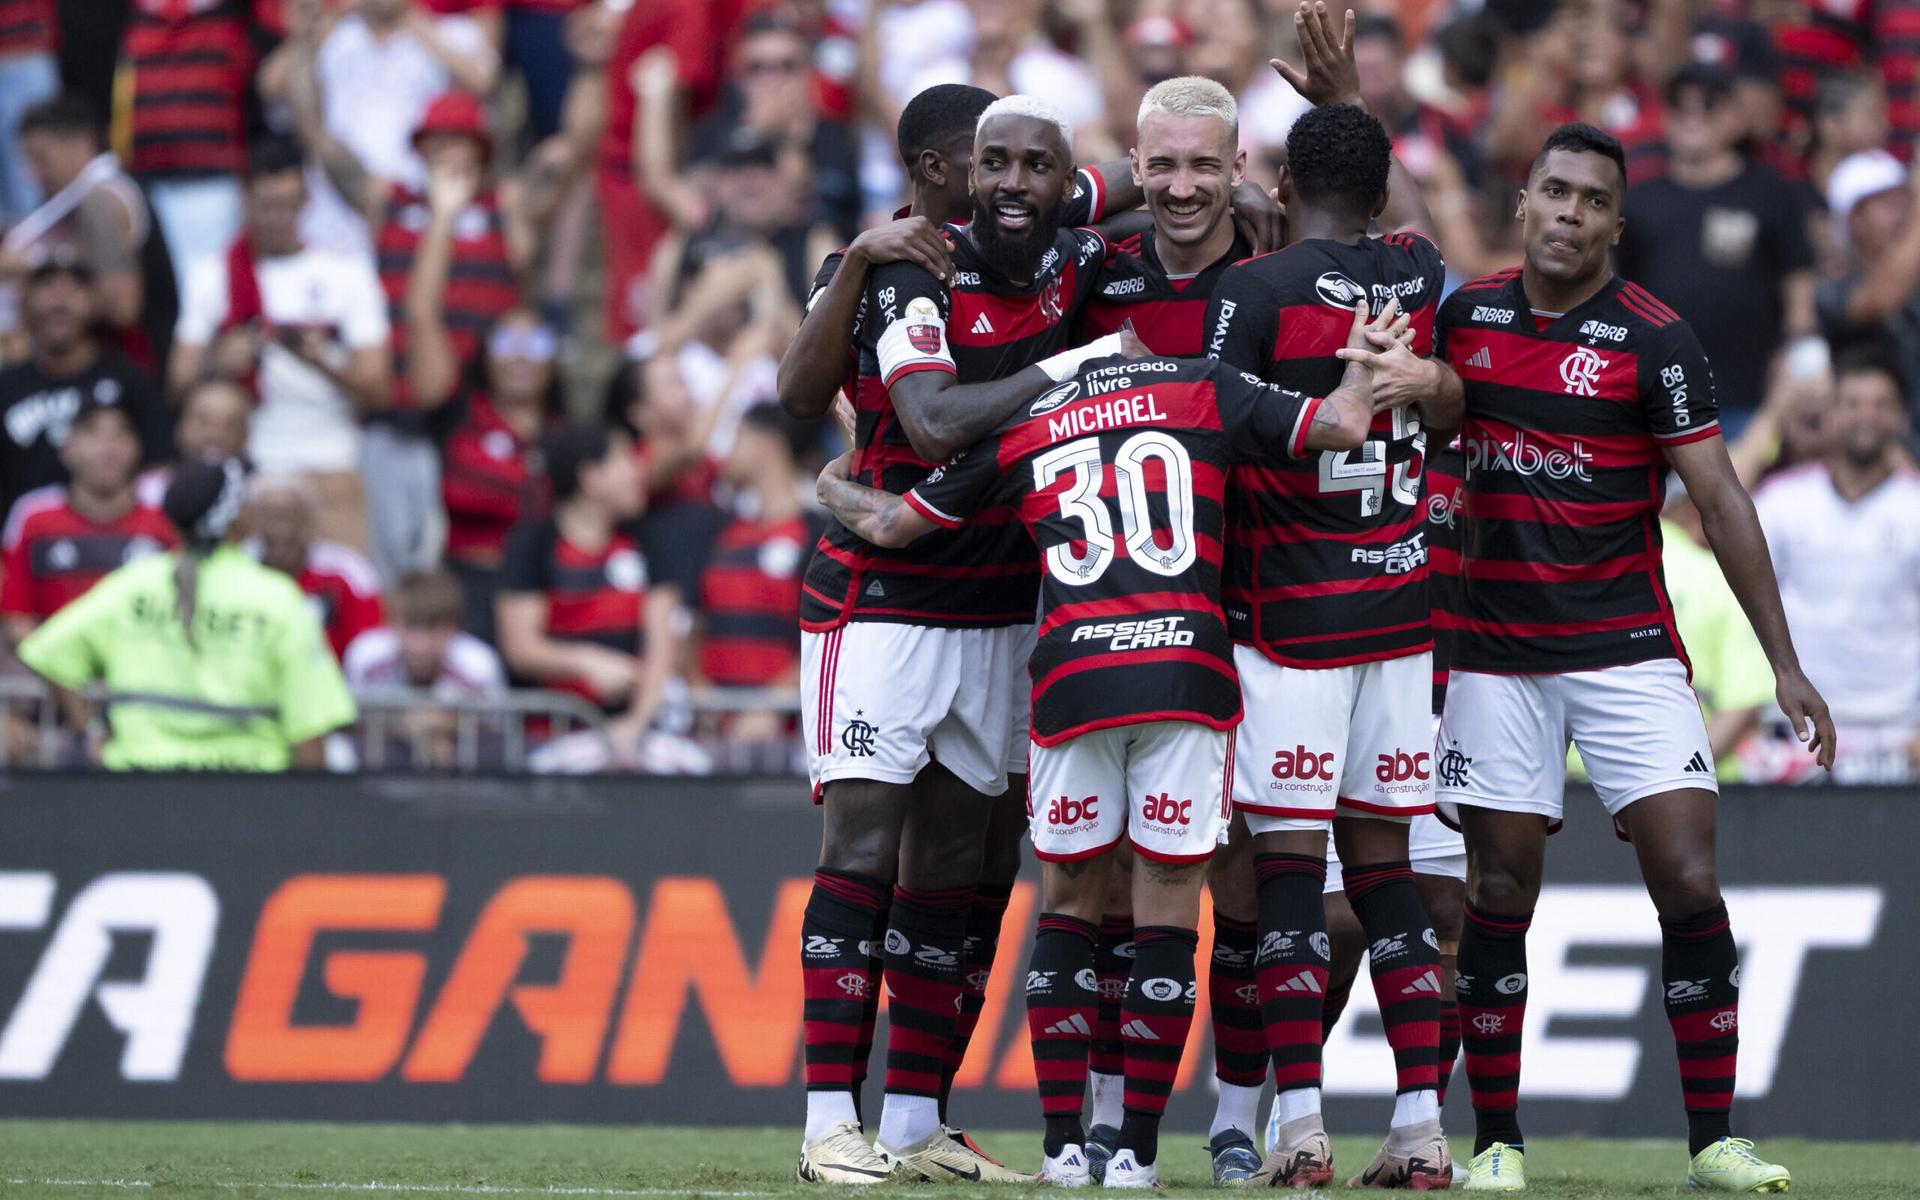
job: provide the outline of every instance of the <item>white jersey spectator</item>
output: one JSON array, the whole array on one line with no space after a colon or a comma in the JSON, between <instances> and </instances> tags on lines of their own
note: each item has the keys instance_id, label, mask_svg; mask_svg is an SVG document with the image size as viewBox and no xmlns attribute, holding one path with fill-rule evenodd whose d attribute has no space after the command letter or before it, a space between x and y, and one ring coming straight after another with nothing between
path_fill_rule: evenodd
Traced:
<instances>
[{"instance_id":1,"label":"white jersey spectator","mask_svg":"<svg viewBox=\"0 0 1920 1200\"><path fill-rule=\"evenodd\" d=\"M497 652L476 637L456 630L447 640L431 677L415 679L402 653L402 633L391 626L363 632L348 648L344 668L349 688L358 695L405 690L426 690L442 701L495 699L505 694L508 684Z\"/></svg>"}]
</instances>

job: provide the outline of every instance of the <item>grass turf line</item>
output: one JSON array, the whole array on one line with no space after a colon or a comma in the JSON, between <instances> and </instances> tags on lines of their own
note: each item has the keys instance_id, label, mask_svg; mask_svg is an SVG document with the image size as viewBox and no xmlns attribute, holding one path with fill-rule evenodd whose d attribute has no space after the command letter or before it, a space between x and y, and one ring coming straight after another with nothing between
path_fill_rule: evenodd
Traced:
<instances>
[{"instance_id":1,"label":"grass turf line","mask_svg":"<svg viewBox=\"0 0 1920 1200\"><path fill-rule=\"evenodd\" d=\"M766 1200L846 1194L794 1182L795 1129L601 1126L370 1125L301 1123L37 1121L0 1121L0 1192L6 1196L74 1200L89 1196L154 1196L158 1200L364 1196L697 1196ZM1679 1195L1687 1160L1681 1142L1541 1139L1529 1145L1530 1196L1582 1199ZM1888 1200L1920 1192L1920 1143L1844 1143L1773 1139L1760 1148L1794 1171L1793 1195ZM1162 1139L1161 1166L1174 1196L1207 1192L1208 1160L1198 1134L1170 1134ZM984 1147L1018 1168L1038 1167L1038 1132L978 1134ZM1343 1177L1363 1169L1378 1144L1366 1138L1335 1138L1336 1160ZM875 1197L960 1197L965 1185L863 1188ZM989 1187L992 1195L1012 1197L1030 1189ZM1058 1197L1060 1192L1033 1188L1031 1194Z\"/></svg>"}]
</instances>

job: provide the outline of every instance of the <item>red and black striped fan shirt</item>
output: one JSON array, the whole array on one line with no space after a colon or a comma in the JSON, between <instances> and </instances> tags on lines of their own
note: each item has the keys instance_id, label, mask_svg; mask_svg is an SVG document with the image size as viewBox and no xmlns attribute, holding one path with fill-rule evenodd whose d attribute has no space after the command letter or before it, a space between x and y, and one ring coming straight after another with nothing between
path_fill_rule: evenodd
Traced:
<instances>
[{"instance_id":1,"label":"red and black striped fan shirt","mask_svg":"<svg viewBox=\"0 0 1920 1200\"><path fill-rule=\"evenodd\" d=\"M1436 344L1465 384L1465 411L1461 439L1466 465L1459 612L1452 616L1454 669L1501 673L1555 673L1595 669L1684 654L1663 578L1658 520L1667 472L1664 448L1719 435L1713 375L1689 325L1641 288L1616 277L1585 303L1563 315L1534 314L1516 268L1467 283L1449 297L1441 312Z\"/></svg>"},{"instance_id":2,"label":"red and black striped fan shirt","mask_svg":"<svg viewBox=\"0 0 1920 1200\"><path fill-rule=\"evenodd\" d=\"M241 0L138 0L133 6L123 44L122 66L130 69L131 98L129 171L140 176L243 174L246 166L246 103L255 67L249 6Z\"/></svg>"},{"instance_id":3,"label":"red and black striped fan shirt","mask_svg":"<svg viewBox=\"0 0 1920 1200\"><path fill-rule=\"evenodd\" d=\"M1155 230L1150 227L1111 243L1092 296L1082 312L1078 342L1088 342L1119 330L1130 319L1137 334L1152 353L1174 357L1198 357L1207 353L1204 319L1209 298L1226 269L1251 255L1251 248L1238 235L1225 255L1196 274L1170 277L1161 263L1155 243Z\"/></svg>"},{"instance_id":4,"label":"red and black striped fan shirt","mask_svg":"<svg viewBox=\"0 0 1920 1200\"><path fill-rule=\"evenodd\" d=\"M4 582L0 584L0 613L45 619L86 592L105 575L138 557L177 546L177 534L165 516L155 509L137 506L113 521L97 522L79 513L61 496L59 501L27 513L17 522L5 551Z\"/></svg>"},{"instance_id":5,"label":"red and black striped fan shirt","mask_svg":"<svg viewBox=\"0 0 1920 1200\"><path fill-rule=\"evenodd\" d=\"M724 530L701 576L699 609L705 620L700 659L701 674L716 686L769 687L798 677L799 581L808 546L816 540L818 524L811 526L803 515L775 522L737 518Z\"/></svg>"},{"instance_id":6,"label":"red and black striped fan shirt","mask_svg":"<svg viewBox=\"0 0 1920 1200\"><path fill-rule=\"evenodd\" d=\"M1091 292L1107 248L1104 239L1091 228L1061 229L1031 284L1016 285L991 268L958 225L946 227L953 242L952 288L911 263L890 263L875 269L867 284L855 337L857 364L848 390L857 418L854 481L900 495L924 478L934 466L916 455L894 411L876 353L880 337L915 298L932 300L945 318L947 342L961 383L992 381L1020 371L1069 346L1075 315ZM1029 623L1033 621L1037 578L1030 540L1010 507L980 513L966 530L930 536L902 550L875 549L834 521L819 541L803 582L802 628L819 632L852 620L979 628ZM928 369L931 363L914 363L906 369ZM824 267L816 291L831 275Z\"/></svg>"},{"instance_id":7,"label":"red and black striped fan shirt","mask_svg":"<svg viewBox=\"0 0 1920 1200\"><path fill-rule=\"evenodd\" d=\"M1101 728L1157 721L1187 721L1229 730L1241 719L1241 696L1219 594L1228 467L1255 451L1283 447L1300 454L1318 402L1207 359L1105 358L1039 397L987 440L945 465L906 495L908 504L943 527L958 528L979 512L1010 504L1033 535L1042 562L1038 643L1031 662L1034 741L1047 746Z\"/></svg>"},{"instance_id":8,"label":"red and black striped fan shirt","mask_svg":"<svg viewBox=\"0 0 1920 1200\"><path fill-rule=\"evenodd\" d=\"M505 222L496 189L486 188L453 219L450 262L440 310L454 355L463 368L480 352L483 340L495 321L519 303L520 292L507 241ZM413 411L415 400L406 381L407 328L406 296L421 237L431 221L431 211L424 194L396 185L387 200L375 243L379 280L387 297L393 349L394 408L382 415L391 419L396 411Z\"/></svg>"},{"instance_id":9,"label":"red and black striped fan shirt","mask_svg":"<svg viewBox=\"0 0 1920 1200\"><path fill-rule=\"evenodd\" d=\"M500 580L500 593L539 593L549 604L545 633L554 640L590 642L640 658L646 651L642 619L648 584L647 564L633 539L617 531L606 545L594 551L574 544L561 535L556 521L550 517L518 525L509 540ZM560 688L597 703L599 698L583 678L560 683ZM624 707L627 698L623 697L613 707Z\"/></svg>"},{"instance_id":10,"label":"red and black striped fan shirt","mask_svg":"<svg viewBox=\"0 0 1920 1200\"><path fill-rule=\"evenodd\" d=\"M1410 409L1377 415L1370 438L1356 450L1317 453L1295 462L1276 457L1235 468L1229 500L1230 551L1224 590L1235 642L1252 645L1278 664L1313 670L1390 659L1427 651L1432 643L1425 581L1428 561L1421 495L1425 434ZM1420 234L1404 233L1348 244L1315 238L1240 264L1224 274L1207 309L1208 353L1279 386L1311 395L1325 395L1336 387L1346 366L1335 355L1348 339L1355 301L1367 296L1376 314L1394 296L1412 313L1416 353L1427 354L1446 269L1436 246Z\"/></svg>"},{"instance_id":11,"label":"red and black striped fan shirt","mask_svg":"<svg viewBox=\"0 0 1920 1200\"><path fill-rule=\"evenodd\" d=\"M0 56L28 53L50 53L58 42L58 29L52 0L0 0Z\"/></svg>"}]
</instances>

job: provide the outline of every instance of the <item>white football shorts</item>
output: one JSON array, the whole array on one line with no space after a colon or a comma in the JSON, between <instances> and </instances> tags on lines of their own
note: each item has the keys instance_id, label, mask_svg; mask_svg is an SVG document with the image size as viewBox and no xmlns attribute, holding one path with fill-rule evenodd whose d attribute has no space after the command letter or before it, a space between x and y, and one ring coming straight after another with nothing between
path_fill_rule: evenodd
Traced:
<instances>
[{"instance_id":1,"label":"white football shorts","mask_svg":"<svg viewBox=\"0 0 1920 1200\"><path fill-rule=\"evenodd\" d=\"M1160 862L1181 863L1203 861L1226 839L1231 809L1232 731L1218 731L1193 722L1163 721L1093 730L1049 747L1031 745L1028 814L1036 856L1046 861L1071 861L1095 856L1129 839L1137 854Z\"/></svg>"},{"instance_id":2,"label":"white football shorts","mask_svg":"<svg viewBox=\"0 0 1920 1200\"><path fill-rule=\"evenodd\" d=\"M1621 666L1563 674L1504 675L1452 670L1436 752L1435 773L1443 816L1457 823L1457 804L1541 815L1556 825L1562 819L1567 744L1578 747L1593 786L1609 814L1617 815L1630 804L1648 796L1686 788L1718 792L1714 761L1698 699L1690 687L1685 666L1677 659L1665 658Z\"/></svg>"},{"instance_id":3,"label":"white football shorts","mask_svg":"<svg viewBox=\"0 0 1920 1200\"><path fill-rule=\"evenodd\" d=\"M1023 743L1010 753L1008 738L1017 721L1011 710L1028 708L1030 691L1024 668L1034 639L1031 625L978 629L951 629L886 622L853 621L826 632L801 632L802 725L816 801L824 784L843 778L909 784L933 759L978 792L995 797L1007 790L1008 762L1019 763L1027 750Z\"/></svg>"},{"instance_id":4,"label":"white football shorts","mask_svg":"<svg viewBox=\"0 0 1920 1200\"><path fill-rule=\"evenodd\" d=\"M1428 652L1353 666L1305 669L1277 665L1253 646L1235 645L1235 663L1241 678L1246 714L1237 739L1234 798L1252 833L1321 828L1337 814L1405 821L1432 811L1432 659Z\"/></svg>"}]
</instances>

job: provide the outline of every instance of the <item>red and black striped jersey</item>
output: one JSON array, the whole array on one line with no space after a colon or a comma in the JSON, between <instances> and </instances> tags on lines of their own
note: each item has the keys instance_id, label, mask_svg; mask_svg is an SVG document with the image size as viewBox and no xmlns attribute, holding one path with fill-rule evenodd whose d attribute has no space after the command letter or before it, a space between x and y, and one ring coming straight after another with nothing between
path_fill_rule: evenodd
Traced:
<instances>
[{"instance_id":1,"label":"red and black striped jersey","mask_svg":"<svg viewBox=\"0 0 1920 1200\"><path fill-rule=\"evenodd\" d=\"M1886 110L1891 134L1887 144L1903 157L1909 157L1914 139L1920 132L1920 4L1912 0L1876 0L1871 6L1872 13L1868 41L1878 61L1886 94Z\"/></svg>"},{"instance_id":2,"label":"red and black striped jersey","mask_svg":"<svg viewBox=\"0 0 1920 1200\"><path fill-rule=\"evenodd\" d=\"M486 187L452 221L451 256L440 310L454 356L464 369L481 350L483 340L495 321L519 303L520 293L497 191ZM378 273L388 304L393 350L394 407L383 415L390 420L397 410L411 412L416 402L406 381L407 314L404 304L421 237L431 221L431 211L424 194L396 185L387 199L375 243Z\"/></svg>"},{"instance_id":3,"label":"red and black striped jersey","mask_svg":"<svg viewBox=\"0 0 1920 1200\"><path fill-rule=\"evenodd\" d=\"M1251 255L1251 248L1238 234L1225 255L1194 275L1169 276L1160 260L1155 243L1155 230L1151 227L1111 243L1092 296L1081 313L1078 342L1085 343L1119 330L1130 319L1138 336L1153 353L1174 357L1197 357L1206 354L1204 318L1209 298L1226 269Z\"/></svg>"},{"instance_id":4,"label":"red and black striped jersey","mask_svg":"<svg viewBox=\"0 0 1920 1200\"><path fill-rule=\"evenodd\" d=\"M52 0L0 0L0 56L28 53L49 53L54 50L58 39L58 29Z\"/></svg>"},{"instance_id":5,"label":"red and black striped jersey","mask_svg":"<svg viewBox=\"0 0 1920 1200\"><path fill-rule=\"evenodd\" d=\"M979 445L941 467L906 495L908 505L945 528L958 528L981 512L1012 505L1038 545L1041 571L1038 641L1031 663L1034 742L1049 746L1093 729L1175 719L1227 730L1241 719L1241 697L1220 597L1228 467L1256 452L1301 452L1319 401L1210 360L1108 357L1044 393Z\"/></svg>"},{"instance_id":6,"label":"red and black striped jersey","mask_svg":"<svg viewBox=\"0 0 1920 1200\"><path fill-rule=\"evenodd\" d=\"M1069 346L1074 316L1091 291L1107 246L1100 234L1087 228L1061 229L1030 284L1014 284L988 264L961 227L948 225L954 265L951 288L913 263L887 263L871 272L854 335L857 360L849 393L857 418L853 479L896 494L904 493L934 468L914 452L894 410L876 352L881 336L917 299L933 302L942 316L952 364L914 361L895 373L937 368L955 373L961 383L988 382L1016 373ZM853 619L951 627L996 627L1033 621L1038 573L1030 540L1010 507L980 513L964 531L932 535L902 550L875 549L834 521L820 540L803 582L801 627L819 632Z\"/></svg>"},{"instance_id":7,"label":"red and black striped jersey","mask_svg":"<svg viewBox=\"0 0 1920 1200\"><path fill-rule=\"evenodd\" d=\"M1298 461L1259 461L1235 468L1229 499L1230 550L1224 589L1234 640L1256 647L1276 663L1297 668L1326 668L1402 657L1429 649L1432 640L1425 583L1429 559L1420 502L1425 435L1412 411L1399 409L1377 415L1369 438L1358 450L1316 453ZM1208 353L1277 385L1311 395L1324 395L1337 387L1345 366L1335 355L1347 342L1355 301L1368 297L1376 314L1393 296L1412 314L1416 353L1427 354L1446 271L1437 247L1421 234L1403 233L1351 244L1315 238L1240 264L1223 275L1207 308Z\"/></svg>"},{"instance_id":8,"label":"red and black striped jersey","mask_svg":"<svg viewBox=\"0 0 1920 1200\"><path fill-rule=\"evenodd\" d=\"M1556 317L1531 310L1518 267L1468 283L1452 294L1442 308L1436 344L1465 384L1465 410L1461 439L1466 465L1459 612L1451 617L1454 667L1484 672L1553 673L1595 669L1684 654L1663 579L1658 521L1667 471L1665 448L1719 435L1713 380L1705 355L1687 323L1638 286L1615 277L1579 308Z\"/></svg>"},{"instance_id":9,"label":"red and black striped jersey","mask_svg":"<svg viewBox=\"0 0 1920 1200\"><path fill-rule=\"evenodd\" d=\"M817 539L818 523L797 515L789 520L770 522L737 518L723 531L701 576L699 610L704 620L700 662L701 675L717 686L768 687L797 678L800 578L808 547Z\"/></svg>"},{"instance_id":10,"label":"red and black striped jersey","mask_svg":"<svg viewBox=\"0 0 1920 1200\"><path fill-rule=\"evenodd\" d=\"M597 551L576 545L561 535L556 520L550 517L518 525L509 540L500 578L500 593L539 593L549 604L545 633L554 640L591 642L636 657L646 653L642 619L648 584L648 566L632 538L618 531ZM586 679L573 679L558 686L597 703L599 699Z\"/></svg>"},{"instance_id":11,"label":"red and black striped jersey","mask_svg":"<svg viewBox=\"0 0 1920 1200\"><path fill-rule=\"evenodd\" d=\"M188 0L184 4L159 0L138 0L133 6L123 43L122 64L130 73L129 155L126 168L138 176L243 174L246 166L246 105L255 65L249 7L240 0Z\"/></svg>"},{"instance_id":12,"label":"red and black striped jersey","mask_svg":"<svg viewBox=\"0 0 1920 1200\"><path fill-rule=\"evenodd\" d=\"M48 498L60 501L27 513L16 522L9 522L12 534L4 552L4 581L0 583L0 613L45 619L87 591L105 575L138 557L177 546L177 534L165 516L157 510L139 505L113 521L97 522L78 513L61 493L49 490ZM20 503L32 503L31 495Z\"/></svg>"},{"instance_id":13,"label":"red and black striped jersey","mask_svg":"<svg viewBox=\"0 0 1920 1200\"><path fill-rule=\"evenodd\" d=\"M544 511L548 503L545 475L536 465L537 448L508 426L483 393L469 396L460 423L448 434L442 452L441 494L448 521L445 552L448 559L479 567L498 567L505 550L509 533L520 520Z\"/></svg>"},{"instance_id":14,"label":"red and black striped jersey","mask_svg":"<svg viewBox=\"0 0 1920 1200\"><path fill-rule=\"evenodd\" d=\"M1459 612L1458 594L1460 583L1459 552L1462 490L1464 486L1464 457L1457 443L1432 454L1425 465L1424 504L1429 550L1429 597L1433 623L1433 713L1438 716L1443 710L1451 658L1452 628L1445 616Z\"/></svg>"}]
</instances>

